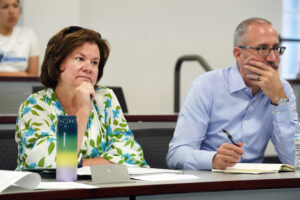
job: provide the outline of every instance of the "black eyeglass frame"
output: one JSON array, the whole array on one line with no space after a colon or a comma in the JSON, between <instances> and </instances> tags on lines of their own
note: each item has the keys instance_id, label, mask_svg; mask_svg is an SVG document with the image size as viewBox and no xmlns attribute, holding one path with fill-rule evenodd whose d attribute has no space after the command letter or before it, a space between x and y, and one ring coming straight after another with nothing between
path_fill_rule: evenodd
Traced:
<instances>
[{"instance_id":1,"label":"black eyeglass frame","mask_svg":"<svg viewBox=\"0 0 300 200\"><path fill-rule=\"evenodd\" d=\"M238 48L248 49L252 49L256 50L258 55L263 56L269 56L272 50L274 50L272 51L276 54L274 55L278 55L280 56L284 54L286 47L280 46L282 47L274 47L270 48L262 47L257 47L245 46L241 45L237 47L240 47ZM262 50L268 50L268 54L260 54L259 51Z\"/></svg>"}]
</instances>

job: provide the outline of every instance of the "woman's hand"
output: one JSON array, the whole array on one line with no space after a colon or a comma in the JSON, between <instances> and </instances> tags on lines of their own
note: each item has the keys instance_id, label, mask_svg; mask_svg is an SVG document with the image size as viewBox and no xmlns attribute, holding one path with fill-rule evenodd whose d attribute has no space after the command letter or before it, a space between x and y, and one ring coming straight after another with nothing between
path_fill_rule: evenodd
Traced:
<instances>
[{"instance_id":1,"label":"woman's hand","mask_svg":"<svg viewBox=\"0 0 300 200\"><path fill-rule=\"evenodd\" d=\"M78 142L77 149L79 153L79 151L81 147L84 134L86 128L90 113L93 107L93 102L92 100L95 96L95 92L94 88L91 83L87 82L82 82L75 90L76 101L77 105L77 113L76 111L78 130Z\"/></svg>"},{"instance_id":2,"label":"woman's hand","mask_svg":"<svg viewBox=\"0 0 300 200\"><path fill-rule=\"evenodd\" d=\"M83 168L85 166L89 166L103 164L115 164L103 158L99 157L95 157L95 158L86 159L82 159L82 164Z\"/></svg>"},{"instance_id":3,"label":"woman's hand","mask_svg":"<svg viewBox=\"0 0 300 200\"><path fill-rule=\"evenodd\" d=\"M84 109L89 114L92 109L93 105L92 100L93 99L95 95L95 91L94 88L91 83L87 82L82 82L75 90L76 99L77 103L77 112L80 110Z\"/></svg>"}]
</instances>

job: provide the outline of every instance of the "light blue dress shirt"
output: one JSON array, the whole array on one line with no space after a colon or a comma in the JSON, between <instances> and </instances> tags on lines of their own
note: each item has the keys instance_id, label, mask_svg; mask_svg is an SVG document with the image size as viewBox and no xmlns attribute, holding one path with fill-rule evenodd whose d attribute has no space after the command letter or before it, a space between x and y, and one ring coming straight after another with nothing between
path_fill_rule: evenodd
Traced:
<instances>
[{"instance_id":1,"label":"light blue dress shirt","mask_svg":"<svg viewBox=\"0 0 300 200\"><path fill-rule=\"evenodd\" d=\"M298 116L296 108L295 96L291 87L287 81L281 80L284 89L290 102L277 106L272 105L269 98L261 91L252 96L252 89L246 86L236 64L234 66L225 69L208 72L197 78L192 84L189 90L179 115L173 138L169 145L169 151L167 157L167 163L170 168L181 169L206 170L212 169L212 160L217 150L222 143L232 143L222 131L223 128L230 132L235 142L242 142L245 153L239 162L255 163L259 163L263 161L264 153L270 138L278 154L279 158L283 163L294 164L295 151L294 138L295 130L299 127Z\"/></svg>"}]
</instances>

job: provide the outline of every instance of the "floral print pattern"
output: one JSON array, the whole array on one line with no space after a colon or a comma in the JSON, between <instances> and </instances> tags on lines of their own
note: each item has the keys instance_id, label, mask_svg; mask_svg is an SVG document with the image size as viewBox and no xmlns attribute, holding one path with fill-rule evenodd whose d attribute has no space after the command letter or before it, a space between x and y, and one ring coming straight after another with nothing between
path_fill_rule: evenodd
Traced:
<instances>
[{"instance_id":1,"label":"floral print pattern","mask_svg":"<svg viewBox=\"0 0 300 200\"><path fill-rule=\"evenodd\" d=\"M135 141L132 133L128 126L116 97L112 90L104 87L97 87L95 98L93 101L93 108L90 115L79 154L78 159L82 158L87 159L97 157L102 157L112 162L120 164L134 165L142 167L149 167L145 161L141 146ZM52 88L48 88L31 95L20 107L16 124L16 134L15 138L18 145L18 160L17 170L49 167L56 168L56 128L59 115L67 115L55 94Z\"/></svg>"}]
</instances>

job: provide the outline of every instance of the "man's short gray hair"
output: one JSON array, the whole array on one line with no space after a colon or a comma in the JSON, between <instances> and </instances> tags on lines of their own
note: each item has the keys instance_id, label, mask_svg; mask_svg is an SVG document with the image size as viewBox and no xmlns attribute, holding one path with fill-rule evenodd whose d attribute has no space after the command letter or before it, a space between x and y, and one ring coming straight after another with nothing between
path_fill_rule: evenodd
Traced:
<instances>
[{"instance_id":1,"label":"man's short gray hair","mask_svg":"<svg viewBox=\"0 0 300 200\"><path fill-rule=\"evenodd\" d=\"M234 47L236 46L243 45L242 40L244 35L247 33L249 26L255 23L260 24L268 24L272 25L273 24L269 21L265 19L261 18L250 18L243 21L239 24L235 30L234 35Z\"/></svg>"}]
</instances>

